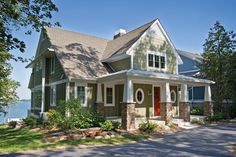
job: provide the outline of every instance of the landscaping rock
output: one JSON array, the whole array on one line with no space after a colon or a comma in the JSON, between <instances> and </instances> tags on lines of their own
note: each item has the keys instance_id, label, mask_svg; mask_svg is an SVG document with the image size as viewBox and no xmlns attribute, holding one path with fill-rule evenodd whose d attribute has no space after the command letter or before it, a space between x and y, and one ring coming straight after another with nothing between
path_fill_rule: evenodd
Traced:
<instances>
[{"instance_id":1,"label":"landscaping rock","mask_svg":"<svg viewBox=\"0 0 236 157\"><path fill-rule=\"evenodd\" d=\"M104 137L102 136L95 136L95 139L102 139Z\"/></svg>"},{"instance_id":2,"label":"landscaping rock","mask_svg":"<svg viewBox=\"0 0 236 157\"><path fill-rule=\"evenodd\" d=\"M112 138L110 137L112 136L107 135L103 138L108 139Z\"/></svg>"}]
</instances>

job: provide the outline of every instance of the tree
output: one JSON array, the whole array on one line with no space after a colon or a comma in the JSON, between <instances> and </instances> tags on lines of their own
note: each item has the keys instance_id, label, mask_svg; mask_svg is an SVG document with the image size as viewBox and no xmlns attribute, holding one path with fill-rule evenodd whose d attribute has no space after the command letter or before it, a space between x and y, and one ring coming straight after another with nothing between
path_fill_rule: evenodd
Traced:
<instances>
[{"instance_id":1,"label":"tree","mask_svg":"<svg viewBox=\"0 0 236 157\"><path fill-rule=\"evenodd\" d=\"M234 98L236 94L235 91L236 76L235 67L236 55L235 51L236 45L235 35L233 31L226 31L224 27L217 21L211 29L210 27L210 32L208 33L208 37L205 42L203 46L204 46L203 61L200 65L201 70L205 76L207 78L216 82L212 87L212 95L214 102L216 112L222 110L222 100L228 100Z\"/></svg>"},{"instance_id":2,"label":"tree","mask_svg":"<svg viewBox=\"0 0 236 157\"><path fill-rule=\"evenodd\" d=\"M21 61L23 62L28 60L17 54L13 54L13 50L19 51L23 53L25 50L26 46L24 42L17 38L13 36L13 31L18 31L23 27L26 34L30 35L33 30L39 32L44 26L48 26L55 25L59 26L59 23L57 22L53 24L47 21L52 18L52 12L56 12L59 10L54 3L50 0L0 0L0 104L7 104L11 102L16 100L17 98L15 90L19 85L19 83L9 78L10 74L11 74L12 68L9 62L10 60Z\"/></svg>"}]
</instances>

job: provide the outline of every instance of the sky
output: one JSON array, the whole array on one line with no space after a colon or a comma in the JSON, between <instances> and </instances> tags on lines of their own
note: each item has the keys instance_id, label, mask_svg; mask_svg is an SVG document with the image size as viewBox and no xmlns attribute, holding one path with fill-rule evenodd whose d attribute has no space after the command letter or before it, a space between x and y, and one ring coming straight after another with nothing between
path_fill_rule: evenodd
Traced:
<instances>
[{"instance_id":1,"label":"sky","mask_svg":"<svg viewBox=\"0 0 236 157\"><path fill-rule=\"evenodd\" d=\"M236 33L236 0L115 0L85 0L81 1L75 0L53 0L59 9L59 12L53 14L52 22L59 21L63 29L65 29L80 32L105 38L112 39L114 33L117 29L122 28L129 31L146 23L154 19L158 18L161 22L174 45L178 49L189 51L195 53L203 53L203 46L204 42L207 37L209 30L217 20L228 30L232 30ZM30 90L27 88L30 76L31 69L25 69L27 63L13 62L12 60L13 70L11 78L20 82L21 86L16 90L21 99L30 99ZM21 54L22 57L30 58L35 55L39 38L39 33L34 32L31 36L24 35L25 28L23 28L16 32L15 35L25 42L27 46L25 53Z\"/></svg>"}]
</instances>

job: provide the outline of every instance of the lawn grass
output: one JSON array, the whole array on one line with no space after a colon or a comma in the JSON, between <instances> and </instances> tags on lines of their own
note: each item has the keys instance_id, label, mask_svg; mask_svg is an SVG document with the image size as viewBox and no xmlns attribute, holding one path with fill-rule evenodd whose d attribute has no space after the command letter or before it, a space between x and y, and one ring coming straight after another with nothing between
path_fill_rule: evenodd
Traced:
<instances>
[{"instance_id":1,"label":"lawn grass","mask_svg":"<svg viewBox=\"0 0 236 157\"><path fill-rule=\"evenodd\" d=\"M61 146L65 146L86 145L97 145L112 144L125 142L140 141L146 139L150 137L149 135L145 135L131 136L118 138L102 139L87 139L75 141L67 141L69 140L64 141L60 141L52 143L44 143L43 136L43 134L36 132L32 132L26 129L18 129L20 130L8 128L5 126L0 126L0 153L11 153L21 151L37 149L61 147Z\"/></svg>"}]
</instances>

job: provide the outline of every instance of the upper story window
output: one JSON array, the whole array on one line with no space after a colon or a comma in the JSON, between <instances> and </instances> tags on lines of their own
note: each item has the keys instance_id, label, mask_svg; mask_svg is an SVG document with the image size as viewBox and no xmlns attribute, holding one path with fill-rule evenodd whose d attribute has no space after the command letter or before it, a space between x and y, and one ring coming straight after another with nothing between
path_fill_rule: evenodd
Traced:
<instances>
[{"instance_id":1,"label":"upper story window","mask_svg":"<svg viewBox=\"0 0 236 157\"><path fill-rule=\"evenodd\" d=\"M55 56L51 57L51 67L50 68L51 74L54 73L55 69Z\"/></svg>"},{"instance_id":2,"label":"upper story window","mask_svg":"<svg viewBox=\"0 0 236 157\"><path fill-rule=\"evenodd\" d=\"M155 69L164 70L166 66L165 63L166 65L166 59L165 55L164 55L160 53L155 54L157 53L149 53L148 56L148 67L152 69Z\"/></svg>"}]
</instances>

